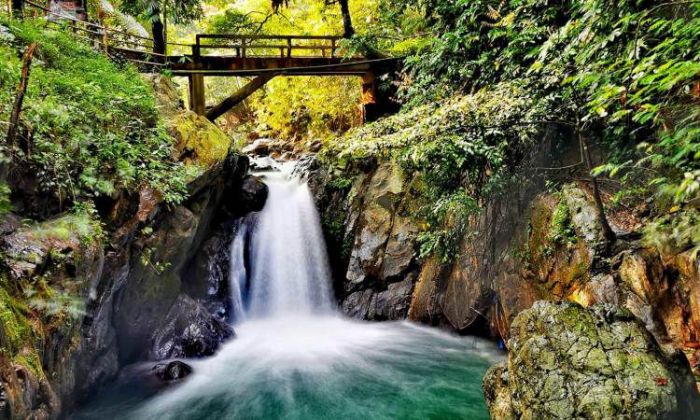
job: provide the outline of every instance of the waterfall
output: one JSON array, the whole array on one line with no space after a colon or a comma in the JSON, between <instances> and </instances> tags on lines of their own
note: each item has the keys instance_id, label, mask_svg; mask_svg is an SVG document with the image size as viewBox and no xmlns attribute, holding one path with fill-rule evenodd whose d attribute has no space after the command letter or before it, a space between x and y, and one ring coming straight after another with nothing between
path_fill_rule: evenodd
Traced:
<instances>
[{"instance_id":1,"label":"waterfall","mask_svg":"<svg viewBox=\"0 0 700 420\"><path fill-rule=\"evenodd\" d=\"M292 176L289 165L282 165L279 172L272 172L264 174L269 190L268 199L264 208L260 213L247 216L237 229L231 247L231 297L235 322L250 318L263 318L331 312L333 305L330 290L330 274L325 245L317 211L311 194L306 184L296 177Z\"/></svg>"},{"instance_id":2,"label":"waterfall","mask_svg":"<svg viewBox=\"0 0 700 420\"><path fill-rule=\"evenodd\" d=\"M369 323L347 319L333 309L328 262L318 217L308 188L284 168L281 172L264 174L270 195L263 210L237 221L231 246L230 286L236 337L223 345L214 357L188 361L194 372L180 384L154 396L134 397L132 393L110 395L78 419L110 418L128 420L274 419L293 420L342 418L347 419L450 418L489 419L481 389L481 378L495 356L495 346L466 337L460 337L405 322Z\"/></svg>"}]
</instances>

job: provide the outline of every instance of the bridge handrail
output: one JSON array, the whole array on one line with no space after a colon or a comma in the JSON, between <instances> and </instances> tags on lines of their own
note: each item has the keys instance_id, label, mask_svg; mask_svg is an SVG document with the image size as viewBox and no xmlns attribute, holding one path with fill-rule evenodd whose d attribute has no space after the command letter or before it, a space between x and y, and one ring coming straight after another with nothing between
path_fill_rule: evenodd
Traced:
<instances>
[{"instance_id":1,"label":"bridge handrail","mask_svg":"<svg viewBox=\"0 0 700 420\"><path fill-rule=\"evenodd\" d=\"M236 57L245 58L304 58L323 57L338 58L339 42L344 37L332 35L282 35L260 34L196 34L194 44L166 42L171 46L192 48L192 57L195 61L202 56L202 49L217 50L236 50ZM171 56L153 52L153 39L123 30L111 28L92 22L85 21L64 13L59 13L35 2L37 0L24 0L24 4L43 12L47 16L54 16L58 19L47 19L46 24L61 26L67 24L73 31L73 35L92 43L110 56L114 54L138 64L146 64L156 66L169 66L176 60L188 59L187 56ZM320 52L315 54L294 54L295 51L315 51ZM279 55L270 55L269 51L279 51Z\"/></svg>"},{"instance_id":2,"label":"bridge handrail","mask_svg":"<svg viewBox=\"0 0 700 420\"><path fill-rule=\"evenodd\" d=\"M24 3L34 8L63 20L71 22L73 28L84 32L88 32L94 35L103 35L104 33L123 36L132 40L118 39L114 40L118 43L125 43L133 45L137 45L148 44L151 48L154 41L150 38L122 30L106 27L92 22L81 20L69 15L58 13L46 7L29 0L24 0ZM191 47L192 44L187 44L172 42L166 42L167 45L178 46ZM101 44L105 41L95 40ZM96 30L85 29L87 28L92 28ZM142 43L133 40L143 41ZM79 26L85 26L86 28L82 28Z\"/></svg>"},{"instance_id":3,"label":"bridge handrail","mask_svg":"<svg viewBox=\"0 0 700 420\"><path fill-rule=\"evenodd\" d=\"M195 44L193 47L193 56L202 56L201 49L232 49L236 50L236 56L241 58L252 57L265 57L261 55L248 54L248 50L280 50L280 57L285 58L293 57L293 50L311 50L320 51L322 56L326 57L326 51L330 51L330 57L335 57L338 49L338 41L344 37L329 35L278 35L238 34L197 34L195 38ZM326 43L318 45L299 45L296 41L326 41ZM229 40L235 42L228 44L219 42L215 43L201 42L204 40L212 40L216 41ZM262 43L259 41L282 41L281 43L267 44Z\"/></svg>"},{"instance_id":4,"label":"bridge handrail","mask_svg":"<svg viewBox=\"0 0 700 420\"><path fill-rule=\"evenodd\" d=\"M216 38L239 39L284 39L282 40L290 39L313 40L340 40L344 38L342 36L324 35L280 35L258 34L252 34L248 35L244 34L197 34L196 39L207 38Z\"/></svg>"}]
</instances>

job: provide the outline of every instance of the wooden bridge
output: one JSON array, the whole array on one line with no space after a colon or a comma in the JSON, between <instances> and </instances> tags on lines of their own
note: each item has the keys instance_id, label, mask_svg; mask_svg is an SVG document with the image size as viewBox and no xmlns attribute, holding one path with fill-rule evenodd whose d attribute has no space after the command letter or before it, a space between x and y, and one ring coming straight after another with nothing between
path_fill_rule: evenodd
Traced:
<instances>
[{"instance_id":1,"label":"wooden bridge","mask_svg":"<svg viewBox=\"0 0 700 420\"><path fill-rule=\"evenodd\" d=\"M377 114L376 76L390 72L396 68L398 60L393 58L368 59L364 57L344 57L340 52L339 43L342 38L337 36L250 35L230 34L197 34L193 44L167 42L171 54L160 54L152 52L153 42L150 38L107 27L96 23L87 22L45 7L29 0L24 1L28 7L24 15L45 16L47 25L68 26L75 36L88 42L115 59L128 60L144 72L150 72L166 70L174 75L187 77L189 82L189 101L191 110L214 121L277 76L362 76L362 99L363 113L366 120L374 120ZM232 77L253 77L247 84L215 106L206 109L204 77Z\"/></svg>"}]
</instances>

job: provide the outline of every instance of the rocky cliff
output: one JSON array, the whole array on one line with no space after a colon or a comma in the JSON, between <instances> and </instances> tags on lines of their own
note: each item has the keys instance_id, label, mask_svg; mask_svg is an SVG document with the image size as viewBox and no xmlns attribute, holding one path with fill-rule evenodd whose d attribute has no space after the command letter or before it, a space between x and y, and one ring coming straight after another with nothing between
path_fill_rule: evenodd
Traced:
<instances>
[{"instance_id":1,"label":"rocky cliff","mask_svg":"<svg viewBox=\"0 0 700 420\"><path fill-rule=\"evenodd\" d=\"M94 394L101 386L115 377L121 367L136 361L205 356L214 353L220 342L235 335L225 320L226 312L214 310L220 297L209 293L211 280L219 287L228 279L209 275L217 266L197 276L190 276L197 265L214 258L228 244L224 241L215 246L204 244L221 226L228 227L232 218L261 207L265 199L265 185L247 180L248 160L230 151L231 141L213 123L177 107L177 94L168 78L156 77L151 80L157 94L161 111L168 123L179 158L191 167L187 199L177 206L170 206L153 189L143 188L136 193L121 191L97 201L95 212L58 214L44 221L22 223L16 215L6 215L2 224L2 261L0 297L0 342L4 350L0 353L0 418L54 418L67 413L79 402Z\"/></svg>"},{"instance_id":2,"label":"rocky cliff","mask_svg":"<svg viewBox=\"0 0 700 420\"><path fill-rule=\"evenodd\" d=\"M395 159L367 160L364 165L340 166L331 157L330 164L308 161L305 165L320 208L337 278L336 291L343 310L351 316L373 320L408 318L417 321L446 327L462 333L490 336L508 346L512 323L518 313L531 307L538 300L557 302L571 301L587 307L599 304L610 304L624 309L640 320L662 346L684 352L694 369L698 369L698 295L700 291L699 262L693 250L668 252L641 240L639 214L623 209L608 211L608 217L619 238L612 244L606 242L585 173L568 173L558 179L584 178L578 181L561 181L554 188L545 183L546 174L536 168L569 165L578 157L566 151L555 151L545 132L544 147L527 158L510 183L500 192L480 201L480 211L471 216L453 259L437 255L421 255L419 236L429 228L416 208L421 201L423 173L406 171Z\"/></svg>"}]
</instances>

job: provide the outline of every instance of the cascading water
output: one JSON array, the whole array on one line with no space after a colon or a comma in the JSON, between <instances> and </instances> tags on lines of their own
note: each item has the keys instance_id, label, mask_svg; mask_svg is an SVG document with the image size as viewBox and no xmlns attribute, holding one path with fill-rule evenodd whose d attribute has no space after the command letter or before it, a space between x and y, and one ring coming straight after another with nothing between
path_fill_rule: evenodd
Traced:
<instances>
[{"instance_id":1,"label":"cascading water","mask_svg":"<svg viewBox=\"0 0 700 420\"><path fill-rule=\"evenodd\" d=\"M263 212L248 216L239 223L231 248L231 290L237 337L224 345L217 355L208 359L189 361L195 372L178 386L153 397L116 399L95 408L81 418L176 419L357 419L489 418L481 392L481 378L497 353L491 345L473 338L459 337L405 322L367 323L344 318L333 309L326 252L317 214L308 187L284 171L265 175L270 193Z\"/></svg>"},{"instance_id":2,"label":"cascading water","mask_svg":"<svg viewBox=\"0 0 700 420\"><path fill-rule=\"evenodd\" d=\"M250 273L247 278L237 275L231 282L240 282L231 289L249 287L250 302L245 302L248 316L255 318L284 316L294 314L328 313L331 309L330 280L326 251L318 217L310 191L304 183L289 177L288 170L265 175L269 191L268 201L262 212L248 216L234 240L234 249L249 236ZM237 251L231 262L233 266L245 266L244 261L235 259L245 254Z\"/></svg>"}]
</instances>

